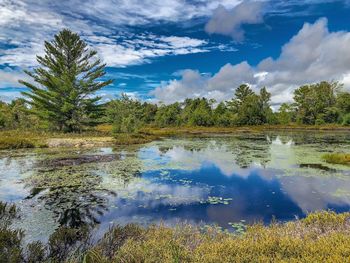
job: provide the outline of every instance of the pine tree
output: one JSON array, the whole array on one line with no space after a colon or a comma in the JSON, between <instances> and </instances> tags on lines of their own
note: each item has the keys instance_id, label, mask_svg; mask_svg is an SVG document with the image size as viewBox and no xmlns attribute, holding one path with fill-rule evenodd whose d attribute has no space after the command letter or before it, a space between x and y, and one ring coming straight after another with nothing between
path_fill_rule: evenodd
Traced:
<instances>
[{"instance_id":1,"label":"pine tree","mask_svg":"<svg viewBox=\"0 0 350 263\"><path fill-rule=\"evenodd\" d=\"M37 56L37 60L40 66L32 71L25 71L39 86L20 80L22 84L29 88L30 92L22 92L28 98L27 102L31 105L31 111L41 119L48 123L50 127L60 131L71 132L81 131L87 125L95 124L102 111L102 106L97 102L102 98L93 96L96 91L112 83L112 80L100 81L105 74L104 70L106 65L101 63L101 60L97 58L97 52L88 48L86 43L80 39L79 35L69 30L65 29L54 36L53 42L45 42L45 56Z\"/></svg>"},{"instance_id":2,"label":"pine tree","mask_svg":"<svg viewBox=\"0 0 350 263\"><path fill-rule=\"evenodd\" d=\"M252 95L254 94L254 93L250 87L246 84L241 84L235 91L235 98L232 100L228 102L228 105L231 110L236 113L240 110L239 109L247 98Z\"/></svg>"}]
</instances>

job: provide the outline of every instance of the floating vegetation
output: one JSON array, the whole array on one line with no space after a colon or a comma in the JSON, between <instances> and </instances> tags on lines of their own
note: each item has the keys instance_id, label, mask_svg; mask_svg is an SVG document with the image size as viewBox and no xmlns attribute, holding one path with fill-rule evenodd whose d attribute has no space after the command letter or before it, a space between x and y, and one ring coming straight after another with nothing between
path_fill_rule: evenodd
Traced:
<instances>
[{"instance_id":1,"label":"floating vegetation","mask_svg":"<svg viewBox=\"0 0 350 263\"><path fill-rule=\"evenodd\" d=\"M181 182L180 183L187 185L192 183L192 180L181 179L177 181Z\"/></svg>"},{"instance_id":2,"label":"floating vegetation","mask_svg":"<svg viewBox=\"0 0 350 263\"><path fill-rule=\"evenodd\" d=\"M27 185L32 187L35 189L60 188L65 187L85 187L89 189L93 186L97 185L103 180L100 177L90 173L87 171L79 171L78 169L71 167L66 167L62 169L37 172L25 179Z\"/></svg>"},{"instance_id":3,"label":"floating vegetation","mask_svg":"<svg viewBox=\"0 0 350 263\"><path fill-rule=\"evenodd\" d=\"M205 203L213 205L224 204L222 205L226 205L230 204L228 203L234 199L230 198L225 198L213 196L208 196L207 200L203 201L200 201L200 203L205 204Z\"/></svg>"},{"instance_id":4,"label":"floating vegetation","mask_svg":"<svg viewBox=\"0 0 350 263\"><path fill-rule=\"evenodd\" d=\"M84 155L76 156L61 158L44 160L40 162L39 162L38 166L50 167L55 168L65 166L73 166L88 163L110 162L111 162L118 159L120 157L114 154L110 154L108 155Z\"/></svg>"},{"instance_id":5,"label":"floating vegetation","mask_svg":"<svg viewBox=\"0 0 350 263\"><path fill-rule=\"evenodd\" d=\"M244 222L245 222L245 220L241 220L241 222L229 222L228 225L229 225L233 228L235 233L240 234L242 234L246 232L247 227Z\"/></svg>"}]
</instances>

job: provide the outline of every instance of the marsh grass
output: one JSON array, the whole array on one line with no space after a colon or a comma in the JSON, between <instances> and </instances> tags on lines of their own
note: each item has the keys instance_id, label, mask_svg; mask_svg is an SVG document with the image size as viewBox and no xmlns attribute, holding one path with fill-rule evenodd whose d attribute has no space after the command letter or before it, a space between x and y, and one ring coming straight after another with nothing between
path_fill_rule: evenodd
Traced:
<instances>
[{"instance_id":1,"label":"marsh grass","mask_svg":"<svg viewBox=\"0 0 350 263\"><path fill-rule=\"evenodd\" d=\"M142 144L154 141L155 140L159 139L159 136L155 135L156 134L144 133L129 134L125 133L119 133L114 135L116 145L125 145Z\"/></svg>"},{"instance_id":2,"label":"marsh grass","mask_svg":"<svg viewBox=\"0 0 350 263\"><path fill-rule=\"evenodd\" d=\"M205 228L186 224L179 225L172 228L161 225L155 225L144 228L134 224L128 224L124 226L112 226L101 239L93 244L89 227L73 228L61 227L51 235L47 245L37 241L24 246L22 241L25 234L20 230L14 230L6 226L1 226L0 237L0 262L82 262L86 263L129 262L250 262L348 262L350 258L350 213L337 214L330 211L323 211L310 214L304 219L286 223L273 222L270 226L255 224L248 226L243 232L233 233L214 226ZM15 218L14 207L0 203L1 220L5 215Z\"/></svg>"},{"instance_id":3,"label":"marsh grass","mask_svg":"<svg viewBox=\"0 0 350 263\"><path fill-rule=\"evenodd\" d=\"M322 156L322 157L327 163L336 164L350 165L350 154L344 153L330 153Z\"/></svg>"},{"instance_id":4,"label":"marsh grass","mask_svg":"<svg viewBox=\"0 0 350 263\"><path fill-rule=\"evenodd\" d=\"M15 149L28 148L43 147L46 145L41 142L40 142L39 138L33 137L29 137L25 135L14 135L6 136L2 134L0 137L0 150L5 149Z\"/></svg>"},{"instance_id":5,"label":"marsh grass","mask_svg":"<svg viewBox=\"0 0 350 263\"><path fill-rule=\"evenodd\" d=\"M85 147L107 145L123 145L144 144L158 139L162 137L181 136L205 136L209 134L256 133L267 131L297 131L295 132L312 131L322 132L333 131L342 132L350 130L349 127L342 126L333 124L316 126L310 125L271 125L249 126L225 127L179 126L160 128L152 126L146 126L141 128L139 132L134 134L120 133L113 134L112 130L112 125L102 124L93 129L85 131L81 133L59 133L55 132L34 130L30 131L18 130L6 130L0 131L0 150L5 149L35 148L52 147Z\"/></svg>"}]
</instances>

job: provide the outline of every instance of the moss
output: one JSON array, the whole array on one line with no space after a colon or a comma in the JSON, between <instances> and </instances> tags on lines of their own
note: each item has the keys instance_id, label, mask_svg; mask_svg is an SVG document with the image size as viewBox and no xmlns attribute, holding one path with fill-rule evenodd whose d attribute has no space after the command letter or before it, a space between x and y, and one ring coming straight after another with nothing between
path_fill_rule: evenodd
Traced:
<instances>
[{"instance_id":1,"label":"moss","mask_svg":"<svg viewBox=\"0 0 350 263\"><path fill-rule=\"evenodd\" d=\"M322 156L323 160L325 160L327 163L336 164L350 165L350 154L344 153L330 153Z\"/></svg>"}]
</instances>

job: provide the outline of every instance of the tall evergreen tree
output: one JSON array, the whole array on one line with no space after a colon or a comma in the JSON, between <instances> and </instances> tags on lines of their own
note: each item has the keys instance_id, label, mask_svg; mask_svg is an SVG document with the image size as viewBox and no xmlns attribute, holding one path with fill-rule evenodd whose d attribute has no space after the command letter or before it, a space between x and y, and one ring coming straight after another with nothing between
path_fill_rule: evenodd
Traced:
<instances>
[{"instance_id":1,"label":"tall evergreen tree","mask_svg":"<svg viewBox=\"0 0 350 263\"><path fill-rule=\"evenodd\" d=\"M112 80L100 81L105 74L104 70L106 65L101 63L101 60L97 58L97 52L88 48L86 43L80 39L79 35L69 30L65 29L54 36L53 42L45 42L45 56L37 56L37 61L41 65L32 72L25 71L39 86L34 85L28 82L20 80L22 84L29 88L30 92L22 92L30 100L26 101L31 105L31 111L43 120L47 122L49 126L55 129L66 132L81 131L84 126L94 124L101 112L102 108L98 103L101 97L93 97L93 94L99 89L112 83Z\"/></svg>"},{"instance_id":2,"label":"tall evergreen tree","mask_svg":"<svg viewBox=\"0 0 350 263\"><path fill-rule=\"evenodd\" d=\"M236 113L240 110L239 109L247 98L248 97L254 94L254 93L250 87L246 84L241 84L235 91L235 96L233 100L228 102L228 105L231 110Z\"/></svg>"}]
</instances>

